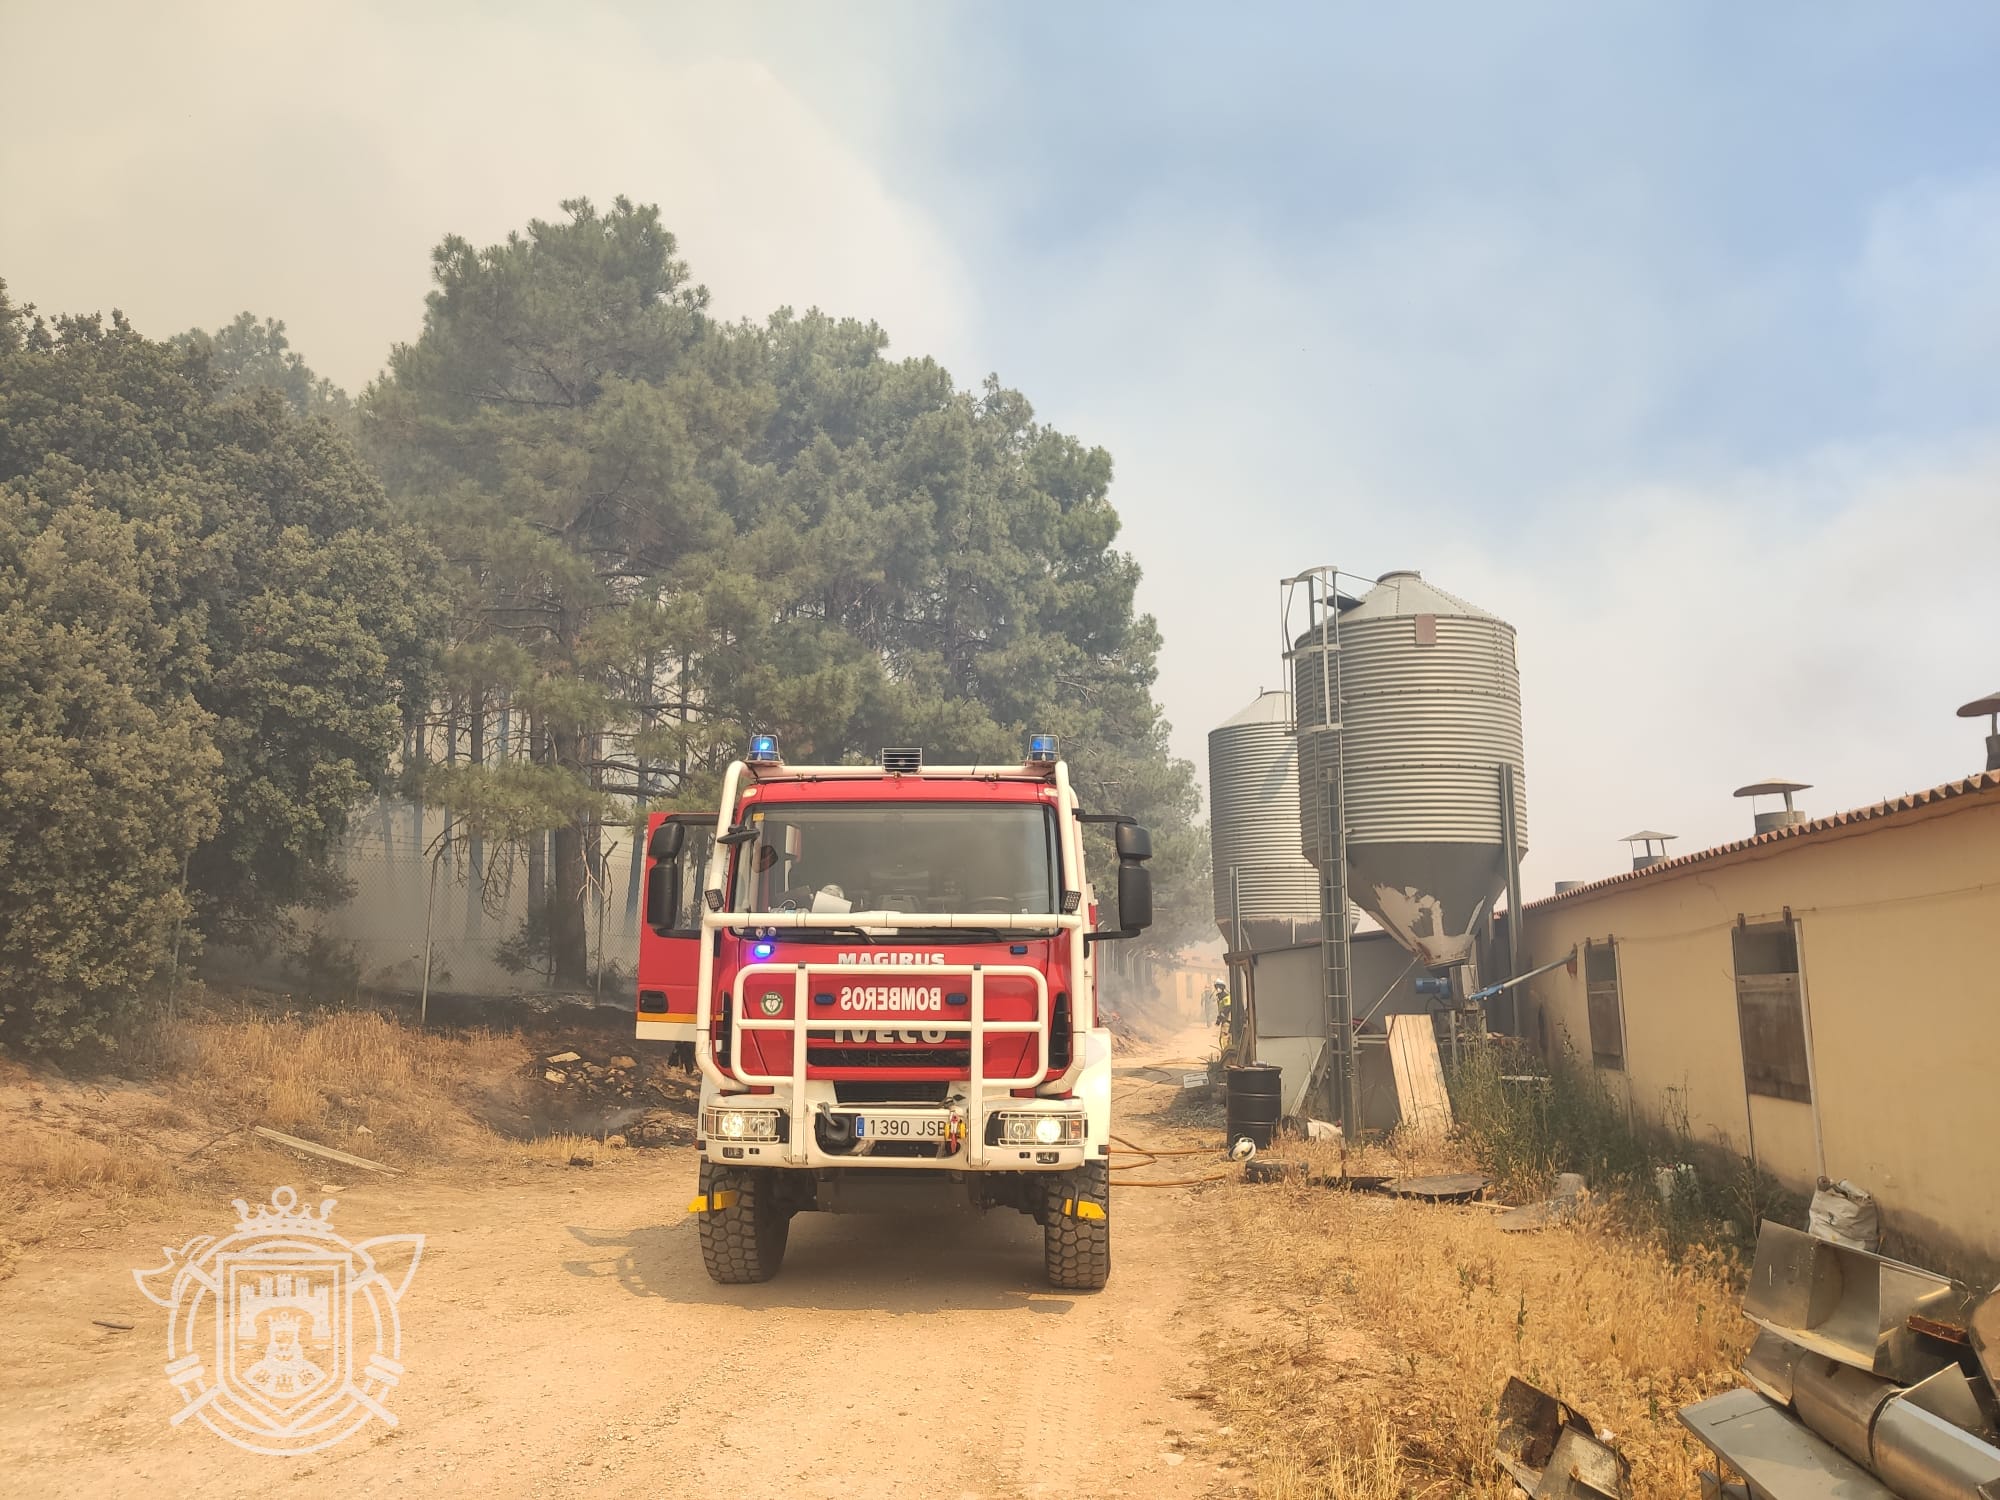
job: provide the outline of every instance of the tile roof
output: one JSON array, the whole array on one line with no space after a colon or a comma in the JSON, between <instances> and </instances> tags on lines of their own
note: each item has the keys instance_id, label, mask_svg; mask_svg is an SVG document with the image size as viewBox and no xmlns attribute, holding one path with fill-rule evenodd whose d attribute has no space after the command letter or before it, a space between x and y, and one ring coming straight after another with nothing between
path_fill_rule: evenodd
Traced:
<instances>
[{"instance_id":1,"label":"tile roof","mask_svg":"<svg viewBox=\"0 0 2000 1500\"><path fill-rule=\"evenodd\" d=\"M1579 885L1570 890L1525 904L1524 910L1531 910L1583 897L1616 886L1664 877L1684 868L1753 849L1820 835L1842 828L1894 818L1944 801L2000 791L2000 772L1983 772L1876 804L1780 828L1756 836L1666 859L1640 870L1628 871Z\"/></svg>"}]
</instances>

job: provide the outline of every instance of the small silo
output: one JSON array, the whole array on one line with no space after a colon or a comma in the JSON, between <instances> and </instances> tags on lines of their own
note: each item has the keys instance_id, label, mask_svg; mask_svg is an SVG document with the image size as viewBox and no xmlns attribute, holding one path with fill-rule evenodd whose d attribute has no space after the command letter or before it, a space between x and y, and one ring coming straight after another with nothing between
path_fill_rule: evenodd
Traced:
<instances>
[{"instance_id":1,"label":"small silo","mask_svg":"<svg viewBox=\"0 0 2000 1500\"><path fill-rule=\"evenodd\" d=\"M1318 873L1299 851L1299 780L1289 692L1270 689L1208 735L1209 799L1215 917L1226 944L1236 946L1238 936L1232 928L1232 888L1243 919L1242 947L1257 951L1319 937Z\"/></svg>"},{"instance_id":2,"label":"small silo","mask_svg":"<svg viewBox=\"0 0 2000 1500\"><path fill-rule=\"evenodd\" d=\"M1294 685L1298 698L1301 852L1318 864L1327 832L1324 776L1332 761L1332 736L1312 727L1326 722L1324 681L1338 681L1341 695L1349 891L1354 901L1423 961L1436 967L1468 960L1478 924L1506 885L1499 768L1512 766L1516 857L1527 849L1521 707L1514 629L1495 616L1426 582L1414 571L1387 572L1360 601L1343 600L1333 628L1338 651L1329 659L1319 620L1294 642Z\"/></svg>"}]
</instances>

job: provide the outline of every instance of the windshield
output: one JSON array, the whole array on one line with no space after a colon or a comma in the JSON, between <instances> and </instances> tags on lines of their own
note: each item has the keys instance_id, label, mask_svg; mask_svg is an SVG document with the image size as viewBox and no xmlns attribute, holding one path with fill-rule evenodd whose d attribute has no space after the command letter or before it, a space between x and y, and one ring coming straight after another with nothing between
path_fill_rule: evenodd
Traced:
<instances>
[{"instance_id":1,"label":"windshield","mask_svg":"<svg viewBox=\"0 0 2000 1500\"><path fill-rule=\"evenodd\" d=\"M801 911L828 913L883 911L944 914L1053 914L1059 910L1054 817L1041 805L977 803L772 805L750 811L747 820L758 836L738 852L733 910L754 912Z\"/></svg>"}]
</instances>

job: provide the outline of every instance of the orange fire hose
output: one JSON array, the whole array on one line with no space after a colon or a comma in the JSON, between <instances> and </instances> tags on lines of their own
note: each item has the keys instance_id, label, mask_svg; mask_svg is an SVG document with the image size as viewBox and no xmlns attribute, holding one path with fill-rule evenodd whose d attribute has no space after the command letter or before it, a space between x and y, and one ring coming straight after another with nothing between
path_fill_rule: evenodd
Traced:
<instances>
[{"instance_id":1,"label":"orange fire hose","mask_svg":"<svg viewBox=\"0 0 2000 1500\"><path fill-rule=\"evenodd\" d=\"M1120 1136L1114 1135L1112 1154L1118 1156L1134 1156L1142 1159L1123 1162L1113 1162L1108 1170L1115 1172L1154 1165L1163 1159L1198 1156L1214 1157L1220 1148L1162 1149L1139 1146ZM1199 1184L1223 1180L1234 1175L1233 1170L1226 1169L1205 1176L1157 1180L1113 1179L1112 1186L1159 1188Z\"/></svg>"}]
</instances>

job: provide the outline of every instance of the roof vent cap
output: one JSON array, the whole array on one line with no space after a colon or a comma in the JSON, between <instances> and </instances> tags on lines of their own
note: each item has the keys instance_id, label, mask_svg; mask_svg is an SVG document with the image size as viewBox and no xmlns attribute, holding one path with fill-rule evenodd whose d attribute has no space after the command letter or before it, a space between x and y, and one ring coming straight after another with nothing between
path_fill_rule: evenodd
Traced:
<instances>
[{"instance_id":1,"label":"roof vent cap","mask_svg":"<svg viewBox=\"0 0 2000 1500\"><path fill-rule=\"evenodd\" d=\"M1754 831L1759 835L1808 822L1808 816L1794 808L1793 793L1810 788L1812 784L1781 776L1765 778L1739 788L1732 795L1740 797L1782 796L1783 809L1757 810L1753 799Z\"/></svg>"},{"instance_id":2,"label":"roof vent cap","mask_svg":"<svg viewBox=\"0 0 2000 1500\"><path fill-rule=\"evenodd\" d=\"M1990 772L2000 772L2000 690L1963 705L1957 711L1957 715L1964 718L1989 717L1989 731L1986 741L1987 752L1985 769Z\"/></svg>"},{"instance_id":3,"label":"roof vent cap","mask_svg":"<svg viewBox=\"0 0 2000 1500\"><path fill-rule=\"evenodd\" d=\"M1634 871L1643 870L1668 858L1664 845L1678 837L1670 833L1643 829L1622 838L1631 847L1632 867Z\"/></svg>"}]
</instances>

